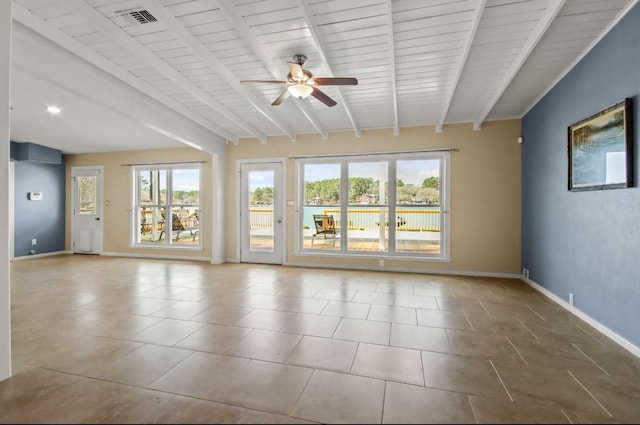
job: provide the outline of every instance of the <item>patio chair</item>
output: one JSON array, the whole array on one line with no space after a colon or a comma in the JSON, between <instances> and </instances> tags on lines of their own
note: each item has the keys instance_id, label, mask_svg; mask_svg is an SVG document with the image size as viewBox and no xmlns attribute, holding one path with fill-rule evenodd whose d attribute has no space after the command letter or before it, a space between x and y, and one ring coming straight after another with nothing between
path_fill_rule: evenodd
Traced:
<instances>
[{"instance_id":1,"label":"patio chair","mask_svg":"<svg viewBox=\"0 0 640 425\"><path fill-rule=\"evenodd\" d=\"M335 223L332 215L313 215L316 232L311 238L311 242L312 246L316 237L322 236L324 240L328 239L332 239L334 247L337 234Z\"/></svg>"},{"instance_id":2,"label":"patio chair","mask_svg":"<svg viewBox=\"0 0 640 425\"><path fill-rule=\"evenodd\" d=\"M172 231L175 232L176 238L175 240L177 241L179 237L181 231L184 231L185 229L180 219L177 214L173 213L172 214ZM161 240L163 235L165 232L164 228L160 233L158 240L159 241Z\"/></svg>"}]
</instances>

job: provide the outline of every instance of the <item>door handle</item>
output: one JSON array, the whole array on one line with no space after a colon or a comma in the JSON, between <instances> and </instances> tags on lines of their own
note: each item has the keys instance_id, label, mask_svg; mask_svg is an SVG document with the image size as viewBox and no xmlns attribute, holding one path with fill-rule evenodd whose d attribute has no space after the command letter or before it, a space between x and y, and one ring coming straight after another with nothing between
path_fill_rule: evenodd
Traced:
<instances>
[{"instance_id":1,"label":"door handle","mask_svg":"<svg viewBox=\"0 0 640 425\"><path fill-rule=\"evenodd\" d=\"M278 218L277 223L281 224L282 222L283 221L279 219Z\"/></svg>"},{"instance_id":2,"label":"door handle","mask_svg":"<svg viewBox=\"0 0 640 425\"><path fill-rule=\"evenodd\" d=\"M96 217L95 220L98 221L101 219L98 217Z\"/></svg>"}]
</instances>

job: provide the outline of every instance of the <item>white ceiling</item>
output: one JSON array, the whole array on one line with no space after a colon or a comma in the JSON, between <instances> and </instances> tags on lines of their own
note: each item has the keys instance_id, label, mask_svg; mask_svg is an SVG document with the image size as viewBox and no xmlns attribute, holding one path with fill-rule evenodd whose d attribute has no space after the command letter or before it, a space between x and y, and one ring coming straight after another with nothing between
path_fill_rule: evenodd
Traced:
<instances>
[{"instance_id":1,"label":"white ceiling","mask_svg":"<svg viewBox=\"0 0 640 425\"><path fill-rule=\"evenodd\" d=\"M638 0L123 0L14 0L13 13L11 140L54 147L66 153L80 153L176 147L186 144L207 149L250 136L266 141L268 136L285 135L294 141L298 134L317 133L325 139L330 131L353 131L358 137L364 129L393 128L397 134L403 126L436 125L436 131L446 131L446 124L466 122L481 130L483 121L522 117ZM292 97L276 107L271 105L286 86L274 84L242 84L240 79L285 80L293 54L305 54L309 59L303 67L318 77L357 77L357 86L323 86L321 90L338 102L331 109L312 97L300 100ZM122 16L122 11L145 9L158 21L134 25ZM45 106L53 102L64 110L54 118L45 112Z\"/></svg>"}]
</instances>

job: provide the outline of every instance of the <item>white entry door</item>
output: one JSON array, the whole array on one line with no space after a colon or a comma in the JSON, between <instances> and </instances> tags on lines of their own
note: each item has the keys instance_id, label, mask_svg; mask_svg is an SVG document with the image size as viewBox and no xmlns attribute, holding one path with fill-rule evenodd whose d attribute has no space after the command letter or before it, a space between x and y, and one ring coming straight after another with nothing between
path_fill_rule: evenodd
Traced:
<instances>
[{"instance_id":1,"label":"white entry door","mask_svg":"<svg viewBox=\"0 0 640 425\"><path fill-rule=\"evenodd\" d=\"M283 230L282 197L282 178L283 162L267 162L263 163L240 163L240 192L241 196L240 209L240 235L241 241L240 262L282 264L283 258L282 252Z\"/></svg>"},{"instance_id":2,"label":"white entry door","mask_svg":"<svg viewBox=\"0 0 640 425\"><path fill-rule=\"evenodd\" d=\"M102 167L72 167L73 200L72 249L73 253L86 254L101 254L103 239L103 172Z\"/></svg>"}]
</instances>

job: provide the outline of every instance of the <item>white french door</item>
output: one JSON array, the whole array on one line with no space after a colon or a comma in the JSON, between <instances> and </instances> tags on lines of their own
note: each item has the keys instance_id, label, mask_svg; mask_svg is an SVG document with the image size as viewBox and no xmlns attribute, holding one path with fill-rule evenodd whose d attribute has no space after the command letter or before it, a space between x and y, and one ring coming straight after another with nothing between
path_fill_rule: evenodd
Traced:
<instances>
[{"instance_id":1,"label":"white french door","mask_svg":"<svg viewBox=\"0 0 640 425\"><path fill-rule=\"evenodd\" d=\"M282 246L283 234L282 194L284 191L282 186L283 162L263 162L259 163L240 163L240 170L240 255L240 262L282 264L283 260L283 250Z\"/></svg>"},{"instance_id":2,"label":"white french door","mask_svg":"<svg viewBox=\"0 0 640 425\"><path fill-rule=\"evenodd\" d=\"M72 173L73 195L72 252L84 254L101 254L103 241L103 190L102 167L72 167Z\"/></svg>"}]
</instances>

